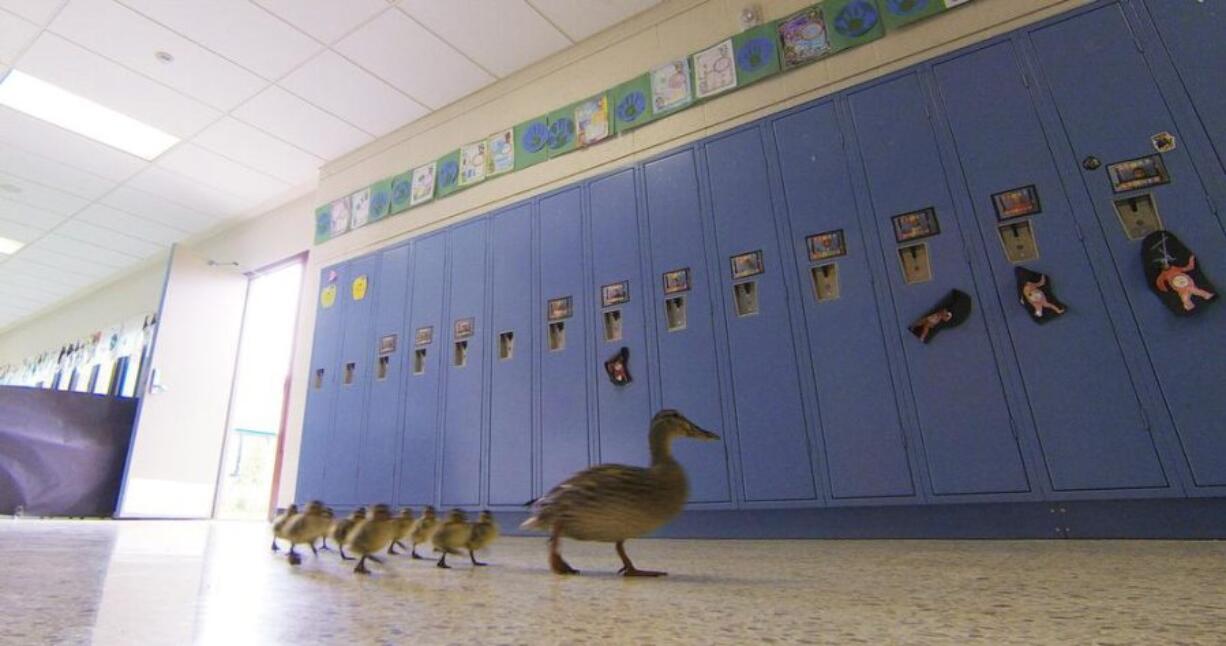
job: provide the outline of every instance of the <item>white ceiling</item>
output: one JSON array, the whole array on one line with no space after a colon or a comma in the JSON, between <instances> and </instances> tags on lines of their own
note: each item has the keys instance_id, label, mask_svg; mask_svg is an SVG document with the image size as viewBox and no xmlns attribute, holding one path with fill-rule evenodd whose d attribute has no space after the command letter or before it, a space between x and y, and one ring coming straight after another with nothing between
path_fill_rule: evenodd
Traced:
<instances>
[{"instance_id":1,"label":"white ceiling","mask_svg":"<svg viewBox=\"0 0 1226 646\"><path fill-rule=\"evenodd\" d=\"M313 190L320 165L651 6L660 0L0 0L0 74L14 67L184 139L151 163L0 106L0 236L27 243L16 255L0 255L0 331L165 250L169 245L215 228L227 220L256 214ZM168 51L174 62L162 63L153 54Z\"/></svg>"}]
</instances>

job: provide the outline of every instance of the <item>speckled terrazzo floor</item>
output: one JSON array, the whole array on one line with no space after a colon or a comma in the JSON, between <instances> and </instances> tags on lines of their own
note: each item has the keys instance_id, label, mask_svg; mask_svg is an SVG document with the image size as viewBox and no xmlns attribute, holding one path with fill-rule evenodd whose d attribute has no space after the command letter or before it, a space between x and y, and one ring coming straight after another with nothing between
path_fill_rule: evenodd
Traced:
<instances>
[{"instance_id":1,"label":"speckled terrazzo floor","mask_svg":"<svg viewBox=\"0 0 1226 646\"><path fill-rule=\"evenodd\" d=\"M636 541L629 548L639 567L669 569L671 576L656 580L625 580L613 575L620 562L606 545L567 543L565 553L582 577L554 577L545 568L543 539L505 538L487 555L492 567L474 570L459 558L453 571L442 571L427 562L394 557L370 577L357 577L332 554L306 558L298 569L269 552L266 526L245 523L0 520L0 643L7 644L425 644L756 644L761 643L866 644L1226 644L1226 544L1209 542Z\"/></svg>"}]
</instances>

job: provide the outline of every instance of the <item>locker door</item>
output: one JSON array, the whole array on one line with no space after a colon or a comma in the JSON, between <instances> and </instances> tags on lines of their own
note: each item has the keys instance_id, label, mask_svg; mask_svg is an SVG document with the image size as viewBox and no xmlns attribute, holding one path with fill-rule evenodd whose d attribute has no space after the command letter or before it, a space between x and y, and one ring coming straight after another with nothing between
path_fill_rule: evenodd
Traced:
<instances>
[{"instance_id":1,"label":"locker door","mask_svg":"<svg viewBox=\"0 0 1226 646\"><path fill-rule=\"evenodd\" d=\"M962 236L952 210L952 202L917 76L907 75L848 95L873 209L871 226L875 226L887 265L914 398L934 493L939 495L1024 492L1030 489L984 320L976 302L969 317L961 326L941 332L928 344L923 344L905 328L933 308L955 287L976 299L975 283L968 266ZM928 208L934 209L939 232L929 237L896 243L893 217ZM909 284L903 278L903 258L915 262L910 250L901 247L923 243L930 266L931 280Z\"/></svg>"},{"instance_id":2,"label":"locker door","mask_svg":"<svg viewBox=\"0 0 1226 646\"><path fill-rule=\"evenodd\" d=\"M377 256L368 255L349 262L347 281L341 284L338 300L345 301L341 337L340 353L337 362L338 382L332 429L327 446L324 473L324 500L329 503L346 505L358 502L357 493L358 470L367 392L373 372L372 366L373 354L369 342L374 302L370 288L379 284Z\"/></svg>"},{"instance_id":3,"label":"locker door","mask_svg":"<svg viewBox=\"0 0 1226 646\"><path fill-rule=\"evenodd\" d=\"M986 249L999 299L1006 304L1006 318L1053 488L1058 491L1159 487L1168 485L1093 272L1023 79L1013 43L1005 42L935 65L934 71L975 211L974 217ZM1048 275L1056 295L1068 308L1066 315L1039 326L1018 299L1014 266L1021 266ZM1033 185L1040 213L1001 220L994 207L993 194ZM1006 256L1004 239L1013 244L1013 227L1026 226L1034 240L1035 257L1012 264ZM1045 317L1059 315L1054 310L1043 308Z\"/></svg>"},{"instance_id":4,"label":"locker door","mask_svg":"<svg viewBox=\"0 0 1226 646\"><path fill-rule=\"evenodd\" d=\"M533 410L534 316L539 300L533 296L533 264L532 203L524 203L492 217L492 271L491 275L492 307L487 335L493 339L494 347L491 360L491 377L489 475L489 501L491 505L519 505L533 498L534 451L533 446Z\"/></svg>"},{"instance_id":5,"label":"locker door","mask_svg":"<svg viewBox=\"0 0 1226 646\"><path fill-rule=\"evenodd\" d=\"M450 233L449 294L449 315L445 321L448 343L444 353L445 375L441 477L442 504L448 506L475 506L480 504L481 478L481 443L483 438L486 319L485 313L486 243L488 220L483 219L454 228Z\"/></svg>"},{"instance_id":6,"label":"locker door","mask_svg":"<svg viewBox=\"0 0 1226 646\"><path fill-rule=\"evenodd\" d=\"M586 284L584 277L581 189L577 187L539 200L540 236L540 292L543 325L538 325L536 345L540 362L541 450L542 485L546 491L576 471L588 467L590 458L588 411Z\"/></svg>"},{"instance_id":7,"label":"locker door","mask_svg":"<svg viewBox=\"0 0 1226 646\"><path fill-rule=\"evenodd\" d=\"M411 341L405 335L405 304L407 283L409 276L410 246L405 244L381 252L379 256L378 282L371 286L375 309L372 333L367 340L368 351L372 357L374 374L370 384L366 411L367 419L358 474L358 502L391 501L395 487L395 468L401 436L401 419L405 357L413 351Z\"/></svg>"},{"instance_id":8,"label":"locker door","mask_svg":"<svg viewBox=\"0 0 1226 646\"><path fill-rule=\"evenodd\" d=\"M802 282L792 293L803 304L808 330L811 369L815 378L831 494L835 498L913 496L915 492L895 390L881 333L883 328L867 257L867 249L856 220L857 208L845 154L831 144L842 140L833 103L826 103L774 120L772 127L792 236L791 249ZM844 249L843 255L823 241L841 239ZM810 259L808 236L832 235L814 240L814 259Z\"/></svg>"},{"instance_id":9,"label":"locker door","mask_svg":"<svg viewBox=\"0 0 1226 646\"><path fill-rule=\"evenodd\" d=\"M303 433L299 461L298 480L295 492L295 500L300 503L324 497L324 468L333 415L337 384L337 370L344 301L339 294L346 283L347 267L343 264L321 269L315 326L303 423Z\"/></svg>"},{"instance_id":10,"label":"locker door","mask_svg":"<svg viewBox=\"0 0 1226 646\"><path fill-rule=\"evenodd\" d=\"M817 497L805 417L799 387L799 374L782 273L782 257L778 248L761 130L753 127L720 137L704 145L712 213L718 249L717 257L728 335L741 464L746 501L810 500Z\"/></svg>"},{"instance_id":11,"label":"locker door","mask_svg":"<svg viewBox=\"0 0 1226 646\"><path fill-rule=\"evenodd\" d=\"M441 359L448 336L443 330L443 288L447 237L442 232L416 240L413 244L413 269L410 276L408 323L403 335L406 340L406 372L404 392L404 416L398 475L398 504L407 505L431 504L436 502L435 487L438 408Z\"/></svg>"},{"instance_id":12,"label":"locker door","mask_svg":"<svg viewBox=\"0 0 1226 646\"><path fill-rule=\"evenodd\" d=\"M635 170L629 169L594 181L589 184L589 229L593 270L593 280L590 290L596 304L592 331L597 360L591 368L596 383L599 437L599 461L646 466L650 461L647 436L652 416L646 358L645 315L643 309L648 292L641 277L640 239L638 221ZM604 363L624 347L628 349L630 382L623 385L615 385L606 374Z\"/></svg>"},{"instance_id":13,"label":"locker door","mask_svg":"<svg viewBox=\"0 0 1226 646\"><path fill-rule=\"evenodd\" d=\"M1226 240L1184 146L1160 155L1170 183L1115 194L1107 172L1111 164L1154 154L1150 136L1164 130L1179 135L1117 4L1108 5L1032 31L1034 49L1077 160L1093 155L1103 163L1097 170L1079 169L1127 292L1197 486L1226 485L1226 400L1219 392L1226 362L1226 310L1219 303L1205 308L1194 316L1180 317L1165 308L1146 283L1139 241L1129 240L1116 214L1116 200L1125 209L1147 197L1156 206L1162 225L1190 247L1201 270L1221 287L1226 281ZM1095 71L1086 74L1084 67L1092 58Z\"/></svg>"},{"instance_id":14,"label":"locker door","mask_svg":"<svg viewBox=\"0 0 1226 646\"><path fill-rule=\"evenodd\" d=\"M650 235L651 275L644 285L644 295L656 309L656 325L654 338L657 348L662 407L678 410L699 425L722 435L718 443L676 442L673 453L686 469L691 489L691 503L731 502L728 452L735 446L736 431L725 423L713 320L713 305L708 286L710 282L704 250L697 168L694 150L687 148L666 157L642 165L647 219ZM664 280L667 274L675 275L674 291L666 294Z\"/></svg>"}]
</instances>

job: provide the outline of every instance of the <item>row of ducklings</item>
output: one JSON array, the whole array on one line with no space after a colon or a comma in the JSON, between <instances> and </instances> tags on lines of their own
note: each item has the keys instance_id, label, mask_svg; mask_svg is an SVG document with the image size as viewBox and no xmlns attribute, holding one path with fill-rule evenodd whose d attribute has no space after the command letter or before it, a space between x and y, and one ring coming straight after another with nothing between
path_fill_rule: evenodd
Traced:
<instances>
[{"instance_id":1,"label":"row of ducklings","mask_svg":"<svg viewBox=\"0 0 1226 646\"><path fill-rule=\"evenodd\" d=\"M398 516L392 516L388 505L376 504L368 515L366 508L360 507L344 518L335 518L332 510L318 501L311 501L301 513L293 503L273 521L272 551L278 551L277 538L289 543L288 561L295 566L302 560L295 550L296 545L307 544L317 556L316 541L322 539L321 548L328 549L327 538L333 539L343 560L354 560L354 554L358 560L354 572L369 573L365 565L367 559L382 563L377 554L386 549L388 554L397 554L396 546L409 550L411 558L421 559L416 550L418 545L430 543L441 556L437 563L439 568L451 568L445 561L449 554L461 554L466 550L474 567L487 565L475 559L475 552L488 546L499 536L499 527L489 511L482 511L476 522L470 523L462 510L453 509L441 523L433 506L425 507L420 517L415 517L412 508L402 508ZM406 539L412 547L405 547Z\"/></svg>"}]
</instances>

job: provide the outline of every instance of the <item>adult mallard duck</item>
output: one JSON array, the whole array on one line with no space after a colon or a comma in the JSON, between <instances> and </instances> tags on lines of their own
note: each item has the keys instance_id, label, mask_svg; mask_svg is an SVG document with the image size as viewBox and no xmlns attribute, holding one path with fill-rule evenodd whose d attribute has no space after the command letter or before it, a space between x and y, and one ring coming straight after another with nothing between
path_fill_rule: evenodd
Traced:
<instances>
[{"instance_id":1,"label":"adult mallard duck","mask_svg":"<svg viewBox=\"0 0 1226 646\"><path fill-rule=\"evenodd\" d=\"M552 571L558 574L579 574L559 555L560 540L563 536L585 541L613 542L623 563L620 573L626 576L660 576L666 573L637 569L626 554L624 544L626 540L641 536L663 525L679 513L688 497L688 485L683 468L672 456L671 445L674 438L685 437L714 441L720 436L699 427L675 410L662 410L653 417L649 433L651 466L647 468L615 464L598 465L575 474L532 503L532 516L521 524L522 528L550 531L549 560Z\"/></svg>"}]
</instances>

